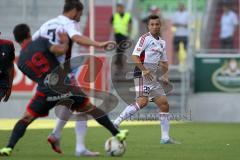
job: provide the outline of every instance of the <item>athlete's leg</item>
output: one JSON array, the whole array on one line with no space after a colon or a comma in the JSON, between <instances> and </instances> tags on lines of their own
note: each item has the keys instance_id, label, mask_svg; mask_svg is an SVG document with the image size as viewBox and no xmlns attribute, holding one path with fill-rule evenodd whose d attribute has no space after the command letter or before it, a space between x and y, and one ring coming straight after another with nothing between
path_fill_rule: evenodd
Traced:
<instances>
[{"instance_id":1,"label":"athlete's leg","mask_svg":"<svg viewBox=\"0 0 240 160\"><path fill-rule=\"evenodd\" d=\"M85 120L77 120L75 126L76 142L76 146L75 155L78 156L98 156L101 154L98 152L93 152L87 149L85 145L85 142L84 142L87 130L87 119ZM86 117L87 118L85 114L81 115L81 117ZM84 118L80 118L82 119Z\"/></svg>"},{"instance_id":2,"label":"athlete's leg","mask_svg":"<svg viewBox=\"0 0 240 160\"><path fill-rule=\"evenodd\" d=\"M13 149L17 143L24 135L28 126L33 122L36 118L29 113L27 112L25 112L25 113L21 119L16 123L12 131L11 136L9 140L8 145L0 150L0 156L10 156L11 153Z\"/></svg>"},{"instance_id":3,"label":"athlete's leg","mask_svg":"<svg viewBox=\"0 0 240 160\"><path fill-rule=\"evenodd\" d=\"M136 104L132 104L126 107L116 119L114 122L114 124L116 127L120 127L118 126L122 123L121 122L127 119L131 116L135 114L136 112L145 107L148 103L148 97L139 97L135 103Z\"/></svg>"},{"instance_id":4,"label":"athlete's leg","mask_svg":"<svg viewBox=\"0 0 240 160\"><path fill-rule=\"evenodd\" d=\"M169 106L168 101L166 96L158 96L160 97L156 97L155 96L154 101L159 108L160 110L159 114L159 118L161 123L161 130L162 134L161 135L161 140L165 141L169 140Z\"/></svg>"}]
</instances>

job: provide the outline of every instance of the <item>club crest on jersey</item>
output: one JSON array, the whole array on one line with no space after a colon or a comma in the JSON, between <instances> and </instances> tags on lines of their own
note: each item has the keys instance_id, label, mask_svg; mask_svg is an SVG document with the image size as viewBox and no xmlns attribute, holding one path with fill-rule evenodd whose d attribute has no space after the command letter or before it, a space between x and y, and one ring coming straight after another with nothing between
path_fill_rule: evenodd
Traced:
<instances>
[{"instance_id":1,"label":"club crest on jersey","mask_svg":"<svg viewBox=\"0 0 240 160\"><path fill-rule=\"evenodd\" d=\"M3 56L7 55L3 52L2 55Z\"/></svg>"}]
</instances>

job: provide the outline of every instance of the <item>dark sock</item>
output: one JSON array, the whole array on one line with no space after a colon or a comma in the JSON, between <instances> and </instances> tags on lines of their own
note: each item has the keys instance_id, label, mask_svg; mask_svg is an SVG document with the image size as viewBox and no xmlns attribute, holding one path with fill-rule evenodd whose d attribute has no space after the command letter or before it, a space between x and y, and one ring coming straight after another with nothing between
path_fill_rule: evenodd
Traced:
<instances>
[{"instance_id":1,"label":"dark sock","mask_svg":"<svg viewBox=\"0 0 240 160\"><path fill-rule=\"evenodd\" d=\"M9 147L13 149L16 144L20 138L24 135L25 132L27 127L28 127L29 124L21 120L19 120L15 125L13 131L12 130L12 134L11 136L8 144L7 147Z\"/></svg>"},{"instance_id":2,"label":"dark sock","mask_svg":"<svg viewBox=\"0 0 240 160\"><path fill-rule=\"evenodd\" d=\"M103 111L98 108L95 109L89 112L90 116L91 114L95 120L100 124L109 130L112 134L114 136L119 133L118 129L116 128L110 120L109 118L104 111Z\"/></svg>"}]
</instances>

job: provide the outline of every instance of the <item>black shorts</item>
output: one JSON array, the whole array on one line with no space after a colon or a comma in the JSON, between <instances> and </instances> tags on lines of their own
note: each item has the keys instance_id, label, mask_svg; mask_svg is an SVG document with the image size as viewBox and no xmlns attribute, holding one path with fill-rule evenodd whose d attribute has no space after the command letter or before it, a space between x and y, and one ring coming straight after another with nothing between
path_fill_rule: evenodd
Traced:
<instances>
[{"instance_id":1,"label":"black shorts","mask_svg":"<svg viewBox=\"0 0 240 160\"><path fill-rule=\"evenodd\" d=\"M32 116L36 118L39 117L43 117L48 116L50 110L55 107L55 106L61 104L59 103L63 101L63 99L59 100L51 101L48 100L48 95L47 97L44 93L38 92L36 92L35 96L31 99L27 107L27 112L31 114ZM70 98L65 98L72 101L73 102L71 108L82 108L86 106L89 102L89 100L87 97L73 96L68 97Z\"/></svg>"}]
</instances>

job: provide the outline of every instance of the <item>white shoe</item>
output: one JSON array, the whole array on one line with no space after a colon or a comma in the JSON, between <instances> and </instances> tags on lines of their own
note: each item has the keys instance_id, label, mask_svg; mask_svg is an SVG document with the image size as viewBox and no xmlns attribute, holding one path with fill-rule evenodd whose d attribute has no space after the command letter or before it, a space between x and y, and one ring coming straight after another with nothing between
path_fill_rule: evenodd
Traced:
<instances>
[{"instance_id":1,"label":"white shoe","mask_svg":"<svg viewBox=\"0 0 240 160\"><path fill-rule=\"evenodd\" d=\"M75 156L80 157L80 156L91 157L95 157L100 155L100 153L98 152L93 152L86 149L86 150L81 151L77 151L75 152Z\"/></svg>"}]
</instances>

